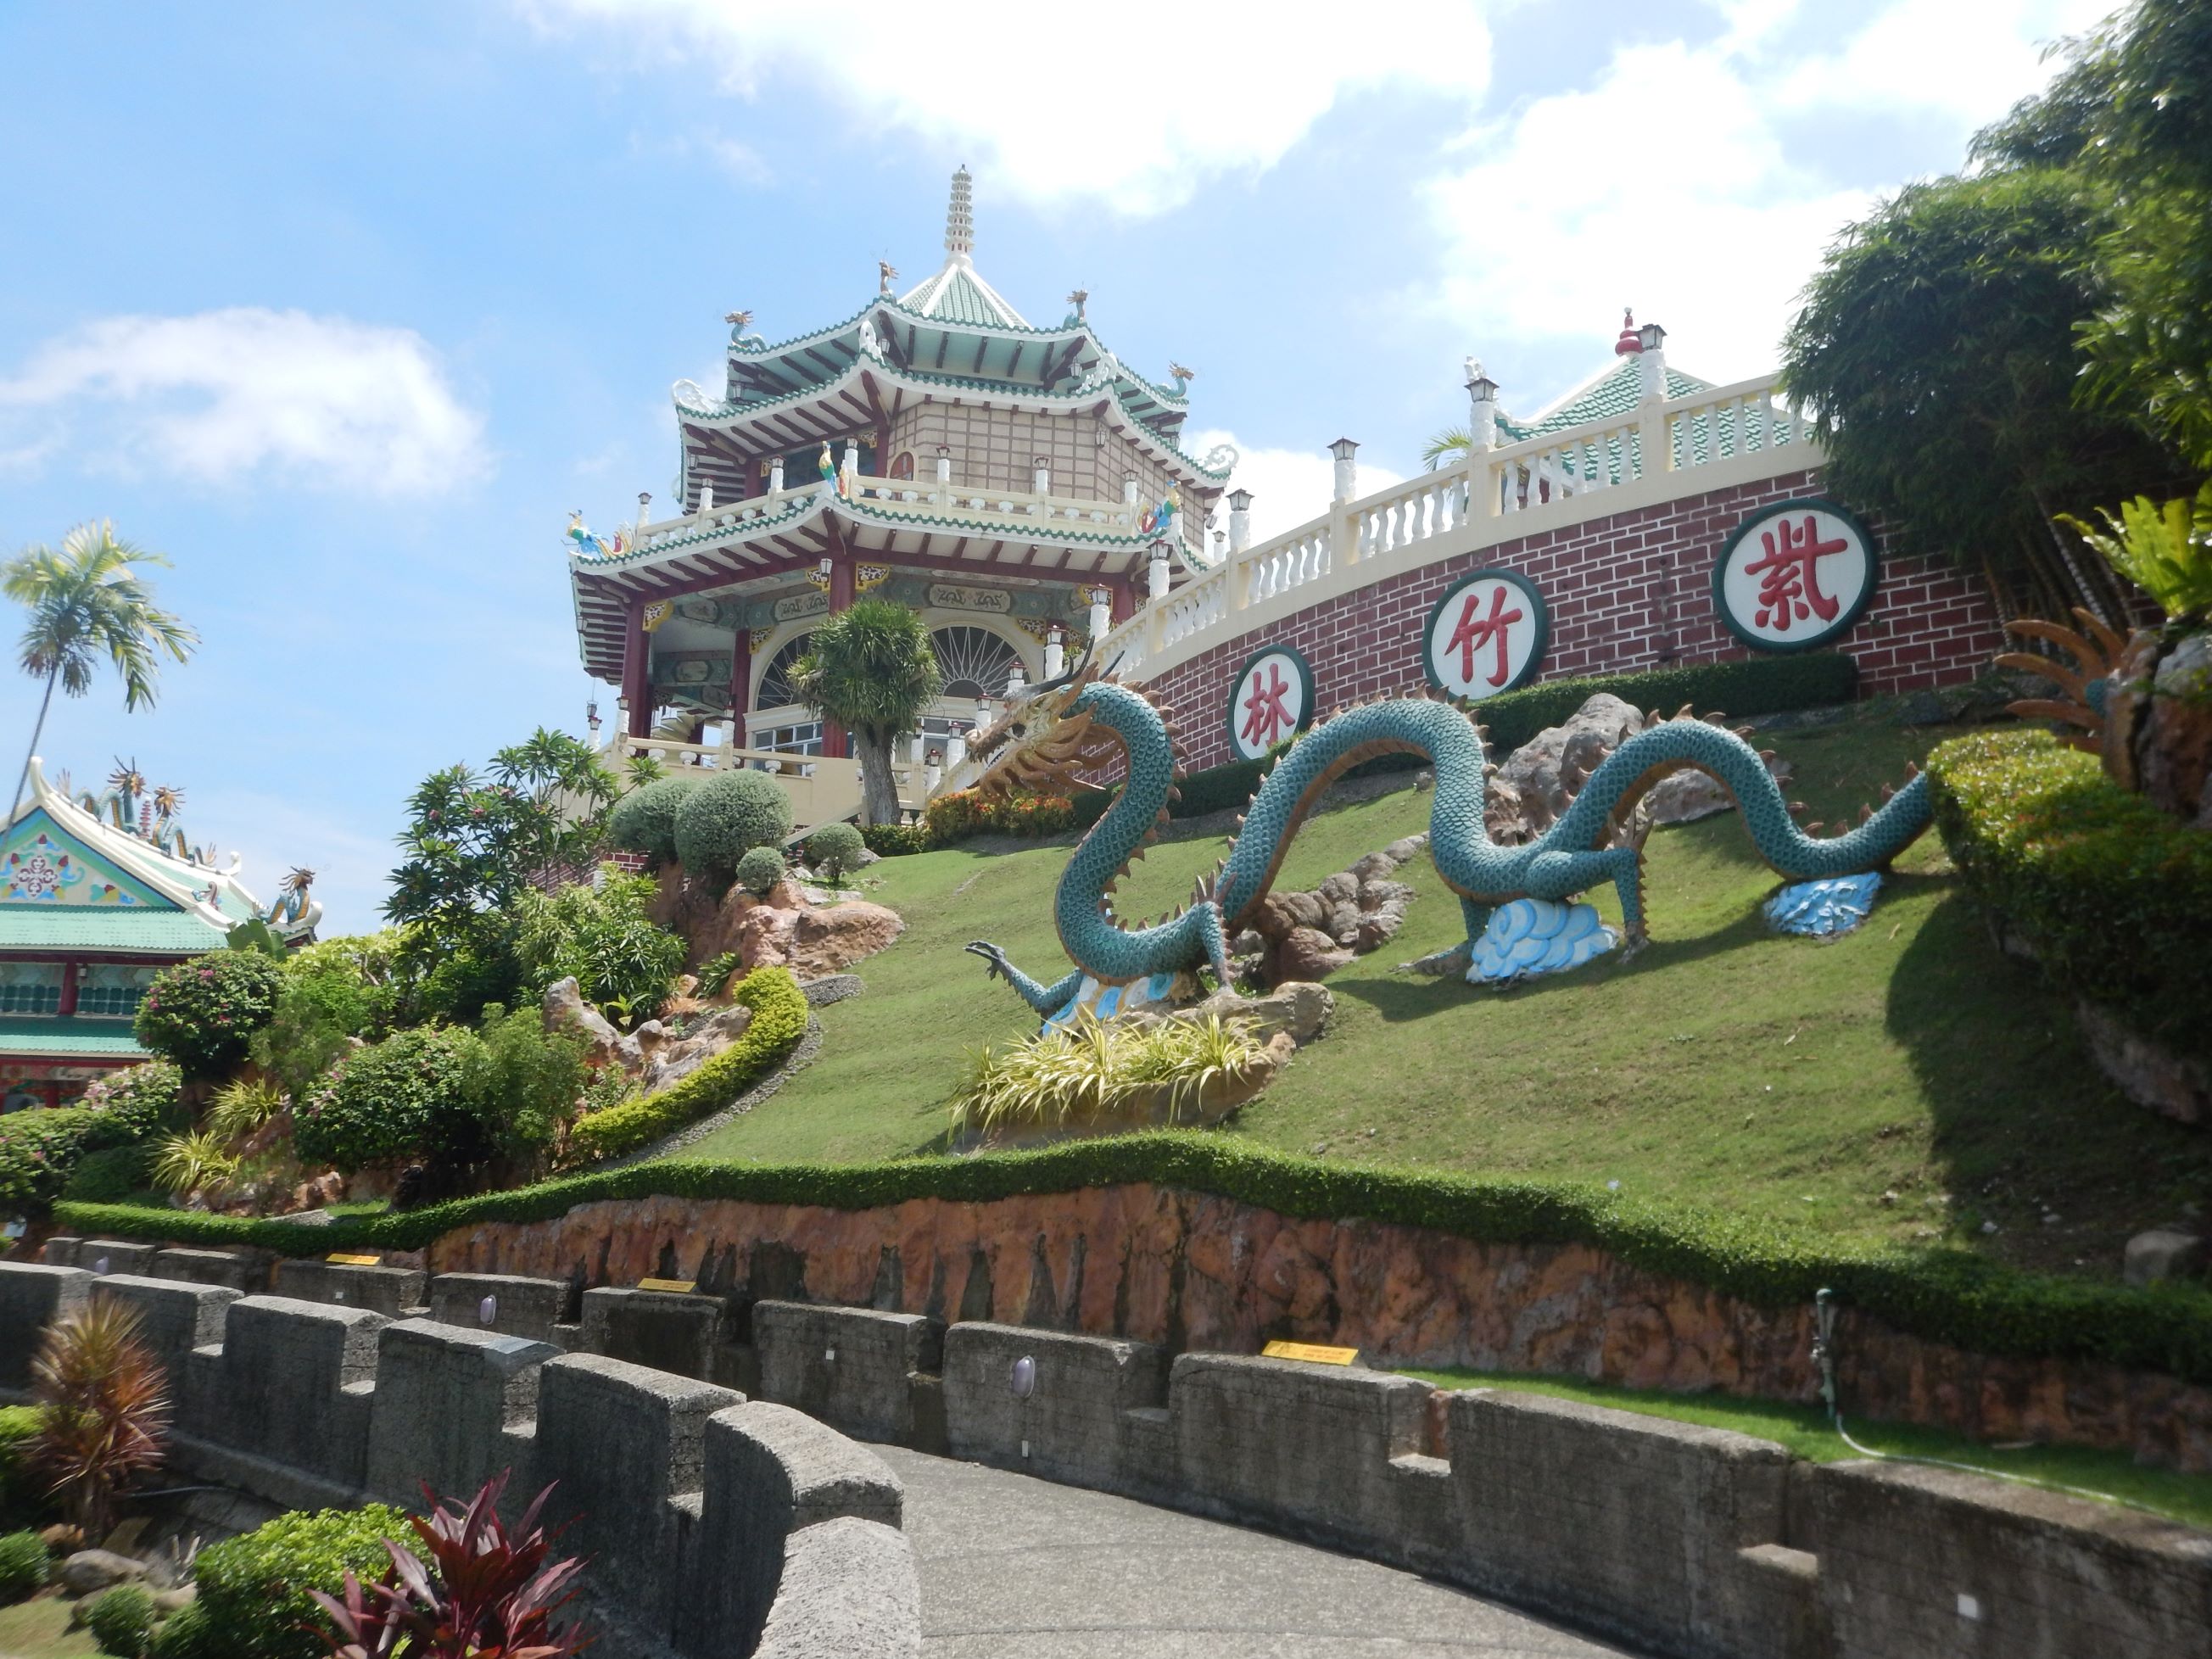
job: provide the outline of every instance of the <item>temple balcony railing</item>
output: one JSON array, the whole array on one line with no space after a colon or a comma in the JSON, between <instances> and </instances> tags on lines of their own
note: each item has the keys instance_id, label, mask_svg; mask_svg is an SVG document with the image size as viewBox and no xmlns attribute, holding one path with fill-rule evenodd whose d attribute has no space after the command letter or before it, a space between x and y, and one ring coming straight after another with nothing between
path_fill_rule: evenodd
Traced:
<instances>
[{"instance_id":1,"label":"temple balcony railing","mask_svg":"<svg viewBox=\"0 0 2212 1659\"><path fill-rule=\"evenodd\" d=\"M1103 637L1097 654L1126 678L1150 678L1209 647L1395 574L1551 530L1787 471L1818 466L1824 459L1810 422L1779 402L1777 376L1768 375L1674 398L1647 400L1629 413L1469 454L1461 462L1334 506L1321 517L1224 558L1146 604Z\"/></svg>"},{"instance_id":2,"label":"temple balcony railing","mask_svg":"<svg viewBox=\"0 0 2212 1659\"><path fill-rule=\"evenodd\" d=\"M619 778L630 758L652 756L668 774L692 769L713 773L750 769L771 778L792 799L794 832L854 817L860 810L862 795L859 760L738 746L728 743L701 744L659 738L617 736L602 749L600 759ZM902 812L918 815L927 804L934 767L895 759L892 772Z\"/></svg>"},{"instance_id":3,"label":"temple balcony railing","mask_svg":"<svg viewBox=\"0 0 2212 1659\"><path fill-rule=\"evenodd\" d=\"M924 479L896 479L856 474L852 482L852 499L883 512L916 518L955 518L1015 531L1034 531L1042 526L1094 535L1140 536L1142 507L1136 503ZM630 528L627 550L635 553L690 544L720 532L740 534L750 526L783 516L817 497L835 494L834 483L812 479L803 484Z\"/></svg>"}]
</instances>

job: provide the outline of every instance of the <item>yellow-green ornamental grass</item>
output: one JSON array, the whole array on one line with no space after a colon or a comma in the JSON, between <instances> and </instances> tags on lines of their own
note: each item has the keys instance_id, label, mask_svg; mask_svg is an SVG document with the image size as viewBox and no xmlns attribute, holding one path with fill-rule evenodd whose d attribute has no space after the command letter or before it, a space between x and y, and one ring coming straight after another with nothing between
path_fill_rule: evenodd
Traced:
<instances>
[{"instance_id":1,"label":"yellow-green ornamental grass","mask_svg":"<svg viewBox=\"0 0 2212 1659\"><path fill-rule=\"evenodd\" d=\"M1171 1118L1192 1116L1208 1090L1243 1076L1259 1062L1265 1050L1243 1025L1228 1024L1212 1013L1199 1020L1164 1020L1146 1028L1101 1021L1088 1008L1079 1010L1070 1024L1005 1046L974 1051L952 1107L955 1129L979 1134L1077 1125L1115 1115L1164 1089Z\"/></svg>"}]
</instances>

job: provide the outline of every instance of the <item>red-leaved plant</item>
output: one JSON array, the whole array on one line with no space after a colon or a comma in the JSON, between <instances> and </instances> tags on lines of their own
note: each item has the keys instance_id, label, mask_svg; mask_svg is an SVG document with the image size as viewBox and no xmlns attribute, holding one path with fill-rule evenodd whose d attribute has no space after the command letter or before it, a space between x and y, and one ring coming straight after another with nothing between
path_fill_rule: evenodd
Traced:
<instances>
[{"instance_id":1,"label":"red-leaved plant","mask_svg":"<svg viewBox=\"0 0 2212 1659\"><path fill-rule=\"evenodd\" d=\"M385 1540L392 1565L379 1583L365 1587L348 1571L342 1600L319 1591L310 1592L330 1617L331 1628L322 1632L335 1659L571 1659L594 1639L571 1628L555 1630L551 1617L577 1594L573 1583L586 1564L580 1558L546 1563L561 1528L548 1534L538 1522L553 1487L540 1492L511 1534L500 1520L496 1507L509 1475L504 1472L488 1481L465 1509L450 1508L424 1484L429 1512L410 1521L428 1558L427 1563L399 1541Z\"/></svg>"},{"instance_id":2,"label":"red-leaved plant","mask_svg":"<svg viewBox=\"0 0 2212 1659\"><path fill-rule=\"evenodd\" d=\"M119 1499L135 1479L162 1463L170 1411L166 1373L143 1340L137 1311L116 1298L102 1297L71 1311L51 1326L33 1365L34 1396L43 1412L33 1455L69 1520L96 1544L115 1523Z\"/></svg>"}]
</instances>

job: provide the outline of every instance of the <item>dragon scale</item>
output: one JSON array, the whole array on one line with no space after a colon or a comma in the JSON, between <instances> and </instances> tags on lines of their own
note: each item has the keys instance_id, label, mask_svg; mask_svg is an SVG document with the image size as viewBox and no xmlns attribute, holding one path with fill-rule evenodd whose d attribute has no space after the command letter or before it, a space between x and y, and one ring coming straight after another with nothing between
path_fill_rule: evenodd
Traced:
<instances>
[{"instance_id":1,"label":"dragon scale","mask_svg":"<svg viewBox=\"0 0 2212 1659\"><path fill-rule=\"evenodd\" d=\"M1095 726L1127 753L1127 780L1116 800L1076 849L1058 884L1054 908L1060 937L1077 970L1048 984L1020 973L994 945L971 944L1036 1012L1050 1015L1076 994L1085 975L1110 985L1210 964L1228 984L1225 945L1263 899L1304 817L1328 785L1353 764L1387 752L1422 754L1435 770L1429 850L1442 879L1461 896L1471 951L1496 906L1521 896L1559 902L1610 882L1617 891L1632 949L1645 938L1639 849L1604 846L1613 827L1656 781L1684 768L1706 772L1733 796L1754 846L1770 866L1791 882L1834 878L1885 867L1929 824L1926 779L1917 775L1855 830L1828 838L1802 830L1758 750L1731 731L1686 717L1652 725L1623 741L1590 775L1565 813L1536 841L1508 847L1492 842L1485 821L1486 753L1469 715L1445 702L1402 698L1354 708L1316 726L1295 744L1261 783L1222 868L1184 913L1155 926L1127 929L1112 918L1107 896L1115 880L1157 836L1177 775L1171 733L1158 711L1138 692L1107 680L1041 691L979 742L979 749L1016 744L986 775L986 786L1070 775L1079 738L1082 764L1094 764L1100 750L1088 735ZM1079 734L1053 745L1062 721Z\"/></svg>"}]
</instances>

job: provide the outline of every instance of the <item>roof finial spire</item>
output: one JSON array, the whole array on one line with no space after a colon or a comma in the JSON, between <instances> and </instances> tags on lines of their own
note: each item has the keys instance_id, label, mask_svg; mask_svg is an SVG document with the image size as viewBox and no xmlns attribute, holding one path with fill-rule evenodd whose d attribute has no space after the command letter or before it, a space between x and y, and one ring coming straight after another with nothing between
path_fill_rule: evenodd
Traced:
<instances>
[{"instance_id":1,"label":"roof finial spire","mask_svg":"<svg viewBox=\"0 0 2212 1659\"><path fill-rule=\"evenodd\" d=\"M952 177L945 242L947 255L955 259L964 259L973 252L972 177L963 163Z\"/></svg>"}]
</instances>

